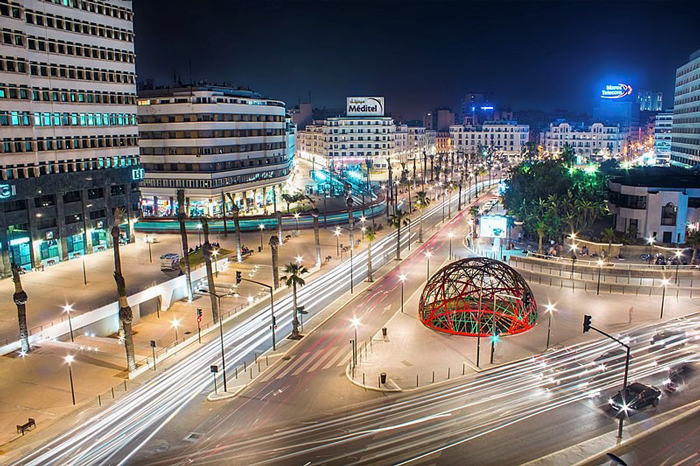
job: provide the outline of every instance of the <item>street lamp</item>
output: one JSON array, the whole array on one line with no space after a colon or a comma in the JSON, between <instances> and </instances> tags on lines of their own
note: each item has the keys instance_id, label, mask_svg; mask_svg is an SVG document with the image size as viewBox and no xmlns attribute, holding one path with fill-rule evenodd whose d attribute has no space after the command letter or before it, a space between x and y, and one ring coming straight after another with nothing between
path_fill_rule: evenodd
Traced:
<instances>
[{"instance_id":1,"label":"street lamp","mask_svg":"<svg viewBox=\"0 0 700 466\"><path fill-rule=\"evenodd\" d=\"M406 276L402 273L398 277L401 283L401 312L404 313L404 285L406 278Z\"/></svg>"},{"instance_id":2,"label":"street lamp","mask_svg":"<svg viewBox=\"0 0 700 466\"><path fill-rule=\"evenodd\" d=\"M71 386L72 404L76 406L75 393L73 380L72 367L72 363L74 360L74 356L72 355L67 355L64 359L67 364L68 364L69 370L70 388Z\"/></svg>"},{"instance_id":3,"label":"street lamp","mask_svg":"<svg viewBox=\"0 0 700 466\"><path fill-rule=\"evenodd\" d=\"M68 316L68 321L71 340L71 342L74 342L74 338L72 325L71 314L70 314L73 309L72 310L72 305L68 304L65 304L63 308L64 312L66 312Z\"/></svg>"},{"instance_id":4,"label":"street lamp","mask_svg":"<svg viewBox=\"0 0 700 466\"><path fill-rule=\"evenodd\" d=\"M361 227L362 237L363 242L365 238L366 227L364 226Z\"/></svg>"},{"instance_id":5,"label":"street lamp","mask_svg":"<svg viewBox=\"0 0 700 466\"><path fill-rule=\"evenodd\" d=\"M353 355L353 366L354 368L357 364L357 355L358 335L358 328L360 324L360 320L354 316L351 320L351 324L354 329Z\"/></svg>"},{"instance_id":6,"label":"street lamp","mask_svg":"<svg viewBox=\"0 0 700 466\"><path fill-rule=\"evenodd\" d=\"M663 287L662 292L661 308L660 313L660 319L662 319L663 318L664 306L666 291L667 287L670 283L670 281L669 280L664 278L661 283L662 287Z\"/></svg>"},{"instance_id":7,"label":"street lamp","mask_svg":"<svg viewBox=\"0 0 700 466\"><path fill-rule=\"evenodd\" d=\"M260 223L262 224L259 224L260 234L260 251L264 250L263 249L263 238L264 224Z\"/></svg>"},{"instance_id":8,"label":"street lamp","mask_svg":"<svg viewBox=\"0 0 700 466\"><path fill-rule=\"evenodd\" d=\"M197 225L198 233L198 239L199 245L201 248L202 244L201 239L201 234L202 226L201 222Z\"/></svg>"},{"instance_id":9,"label":"street lamp","mask_svg":"<svg viewBox=\"0 0 700 466\"><path fill-rule=\"evenodd\" d=\"M653 261L653 245L655 241L655 237L651 236L647 238L647 241L649 245L649 264L651 265Z\"/></svg>"},{"instance_id":10,"label":"street lamp","mask_svg":"<svg viewBox=\"0 0 700 466\"><path fill-rule=\"evenodd\" d=\"M294 216L296 224L296 229L298 233L299 231L299 218L300 214L297 212L295 212Z\"/></svg>"},{"instance_id":11,"label":"street lamp","mask_svg":"<svg viewBox=\"0 0 700 466\"><path fill-rule=\"evenodd\" d=\"M490 364L494 365L494 362L495 344L499 341L499 337L496 329L494 329L494 332L490 338L491 342L491 343Z\"/></svg>"},{"instance_id":12,"label":"street lamp","mask_svg":"<svg viewBox=\"0 0 700 466\"><path fill-rule=\"evenodd\" d=\"M547 311L549 315L547 333L547 339L546 348L548 349L550 345L551 327L552 319L552 315L555 310L556 310L553 304L547 304L546 307L546 311Z\"/></svg>"},{"instance_id":13,"label":"street lamp","mask_svg":"<svg viewBox=\"0 0 700 466\"><path fill-rule=\"evenodd\" d=\"M426 262L426 271L427 269L426 276L426 281L429 280L430 276L430 273L429 260L432 255L431 252L427 251L425 252Z\"/></svg>"},{"instance_id":14,"label":"street lamp","mask_svg":"<svg viewBox=\"0 0 700 466\"><path fill-rule=\"evenodd\" d=\"M178 338L178 327L180 323L180 320L178 319L174 319L171 321L171 325L174 329L175 333L175 341L177 344Z\"/></svg>"},{"instance_id":15,"label":"street lamp","mask_svg":"<svg viewBox=\"0 0 700 466\"><path fill-rule=\"evenodd\" d=\"M600 289L601 273L604 262L603 260L599 260L597 261L598 269L597 287L597 291L596 294L599 295L600 293Z\"/></svg>"},{"instance_id":16,"label":"street lamp","mask_svg":"<svg viewBox=\"0 0 700 466\"><path fill-rule=\"evenodd\" d=\"M448 232L449 244L449 258L451 261L452 257L452 242L453 234L450 230L450 232Z\"/></svg>"},{"instance_id":17,"label":"street lamp","mask_svg":"<svg viewBox=\"0 0 700 466\"><path fill-rule=\"evenodd\" d=\"M145 239L146 243L148 244L149 256L149 263L152 263L152 250L151 245L153 241L153 239L149 236L147 235Z\"/></svg>"},{"instance_id":18,"label":"street lamp","mask_svg":"<svg viewBox=\"0 0 700 466\"><path fill-rule=\"evenodd\" d=\"M675 279L675 283L678 284L679 276L678 278L679 271L679 267L682 255L682 251L679 249L675 251L676 261L676 268Z\"/></svg>"},{"instance_id":19,"label":"street lamp","mask_svg":"<svg viewBox=\"0 0 700 466\"><path fill-rule=\"evenodd\" d=\"M295 258L295 262L296 261L298 265L301 265L303 261L303 257L301 255L297 255Z\"/></svg>"},{"instance_id":20,"label":"street lamp","mask_svg":"<svg viewBox=\"0 0 700 466\"><path fill-rule=\"evenodd\" d=\"M339 256L340 255L339 242L339 237L341 233L340 227L336 227L334 233L336 237L337 250L337 254L335 255Z\"/></svg>"},{"instance_id":21,"label":"street lamp","mask_svg":"<svg viewBox=\"0 0 700 466\"><path fill-rule=\"evenodd\" d=\"M351 294L354 293L354 283L353 264L353 253L354 249L352 246L350 249L350 288Z\"/></svg>"},{"instance_id":22,"label":"street lamp","mask_svg":"<svg viewBox=\"0 0 700 466\"><path fill-rule=\"evenodd\" d=\"M218 262L217 258L218 254L218 249L217 251L216 249L212 251L213 257L214 255L214 260L215 274L218 279Z\"/></svg>"}]
</instances>

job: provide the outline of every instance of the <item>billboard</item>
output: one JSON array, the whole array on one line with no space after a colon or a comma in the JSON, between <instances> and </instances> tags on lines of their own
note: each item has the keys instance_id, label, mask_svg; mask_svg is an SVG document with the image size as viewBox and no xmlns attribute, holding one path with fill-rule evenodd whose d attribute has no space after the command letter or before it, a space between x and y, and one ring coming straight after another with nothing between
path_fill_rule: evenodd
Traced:
<instances>
[{"instance_id":1,"label":"billboard","mask_svg":"<svg viewBox=\"0 0 700 466\"><path fill-rule=\"evenodd\" d=\"M347 97L346 116L384 116L384 97Z\"/></svg>"},{"instance_id":2,"label":"billboard","mask_svg":"<svg viewBox=\"0 0 700 466\"><path fill-rule=\"evenodd\" d=\"M632 91L632 86L621 83L616 84L609 84L604 87L601 91L601 98L606 99L617 99L625 97L631 95Z\"/></svg>"},{"instance_id":3,"label":"billboard","mask_svg":"<svg viewBox=\"0 0 700 466\"><path fill-rule=\"evenodd\" d=\"M483 237L503 238L505 239L507 235L507 217L503 216L482 216L480 220L480 235Z\"/></svg>"}]
</instances>

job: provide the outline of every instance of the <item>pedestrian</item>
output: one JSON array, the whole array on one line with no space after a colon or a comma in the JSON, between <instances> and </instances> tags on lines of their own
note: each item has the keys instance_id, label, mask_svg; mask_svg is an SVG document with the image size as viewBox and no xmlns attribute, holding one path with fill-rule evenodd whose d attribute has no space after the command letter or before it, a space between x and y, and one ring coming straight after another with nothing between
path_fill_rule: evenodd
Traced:
<instances>
[{"instance_id":1,"label":"pedestrian","mask_svg":"<svg viewBox=\"0 0 700 466\"><path fill-rule=\"evenodd\" d=\"M630 307L628 311L628 325L630 325L632 324L633 312L633 307Z\"/></svg>"}]
</instances>

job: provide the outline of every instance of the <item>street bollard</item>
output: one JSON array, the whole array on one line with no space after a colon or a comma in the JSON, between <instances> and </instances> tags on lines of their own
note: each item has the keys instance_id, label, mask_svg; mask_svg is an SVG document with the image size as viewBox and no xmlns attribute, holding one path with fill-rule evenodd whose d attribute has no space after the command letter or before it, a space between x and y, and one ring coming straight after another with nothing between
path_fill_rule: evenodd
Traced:
<instances>
[{"instance_id":1,"label":"street bollard","mask_svg":"<svg viewBox=\"0 0 700 466\"><path fill-rule=\"evenodd\" d=\"M254 360L256 364L257 362L257 353L258 352L254 353Z\"/></svg>"},{"instance_id":2,"label":"street bollard","mask_svg":"<svg viewBox=\"0 0 700 466\"><path fill-rule=\"evenodd\" d=\"M266 363L266 367L270 365L269 364L268 355L266 355L265 359Z\"/></svg>"},{"instance_id":3,"label":"street bollard","mask_svg":"<svg viewBox=\"0 0 700 466\"><path fill-rule=\"evenodd\" d=\"M432 383L436 382L435 381L435 371L432 371Z\"/></svg>"},{"instance_id":4,"label":"street bollard","mask_svg":"<svg viewBox=\"0 0 700 466\"><path fill-rule=\"evenodd\" d=\"M380 380L381 384L386 384L387 377L386 373L383 373L383 371L380 375Z\"/></svg>"},{"instance_id":5,"label":"street bollard","mask_svg":"<svg viewBox=\"0 0 700 466\"><path fill-rule=\"evenodd\" d=\"M114 399L115 397L114 387L111 387L112 398Z\"/></svg>"},{"instance_id":6,"label":"street bollard","mask_svg":"<svg viewBox=\"0 0 700 466\"><path fill-rule=\"evenodd\" d=\"M381 377L378 377L378 388L381 388Z\"/></svg>"},{"instance_id":7,"label":"street bollard","mask_svg":"<svg viewBox=\"0 0 700 466\"><path fill-rule=\"evenodd\" d=\"M448 367L447 379L449 380L451 377L451 369L452 368Z\"/></svg>"},{"instance_id":8,"label":"street bollard","mask_svg":"<svg viewBox=\"0 0 700 466\"><path fill-rule=\"evenodd\" d=\"M259 360L257 364L258 368L258 371L260 374L261 370L261 366Z\"/></svg>"},{"instance_id":9,"label":"street bollard","mask_svg":"<svg viewBox=\"0 0 700 466\"><path fill-rule=\"evenodd\" d=\"M250 378L252 381L253 377L253 368L251 368L250 371Z\"/></svg>"},{"instance_id":10,"label":"street bollard","mask_svg":"<svg viewBox=\"0 0 700 466\"><path fill-rule=\"evenodd\" d=\"M363 386L366 385L365 380L365 374L363 371Z\"/></svg>"},{"instance_id":11,"label":"street bollard","mask_svg":"<svg viewBox=\"0 0 700 466\"><path fill-rule=\"evenodd\" d=\"M387 336L387 329L388 328L384 327L383 326L382 331L383 338L386 338Z\"/></svg>"},{"instance_id":12,"label":"street bollard","mask_svg":"<svg viewBox=\"0 0 700 466\"><path fill-rule=\"evenodd\" d=\"M127 382L128 381L124 380L124 386L125 392L128 391L127 386Z\"/></svg>"},{"instance_id":13,"label":"street bollard","mask_svg":"<svg viewBox=\"0 0 700 466\"><path fill-rule=\"evenodd\" d=\"M247 372L247 364L245 360L244 363L244 372Z\"/></svg>"},{"instance_id":14,"label":"street bollard","mask_svg":"<svg viewBox=\"0 0 700 466\"><path fill-rule=\"evenodd\" d=\"M236 365L235 370L235 377L237 380L238 376L238 370Z\"/></svg>"},{"instance_id":15,"label":"street bollard","mask_svg":"<svg viewBox=\"0 0 700 466\"><path fill-rule=\"evenodd\" d=\"M101 395L98 395L98 405L101 406L102 406L101 397Z\"/></svg>"}]
</instances>

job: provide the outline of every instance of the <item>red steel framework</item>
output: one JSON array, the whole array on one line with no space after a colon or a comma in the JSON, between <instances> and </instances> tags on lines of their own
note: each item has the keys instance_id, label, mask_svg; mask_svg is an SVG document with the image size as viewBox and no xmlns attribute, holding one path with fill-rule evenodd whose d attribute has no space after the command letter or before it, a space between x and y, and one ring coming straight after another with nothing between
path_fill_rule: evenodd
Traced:
<instances>
[{"instance_id":1,"label":"red steel framework","mask_svg":"<svg viewBox=\"0 0 700 466\"><path fill-rule=\"evenodd\" d=\"M419 309L419 316L424 325L435 330L451 334L471 336L483 336L515 334L528 330L535 325L537 318L537 306L529 285L517 271L503 262L483 257L475 257L457 261L447 265L434 274L427 283L420 298Z\"/></svg>"}]
</instances>

